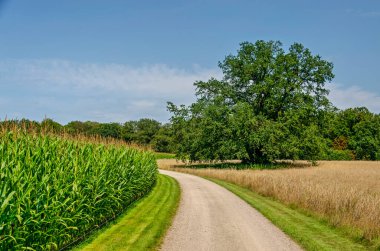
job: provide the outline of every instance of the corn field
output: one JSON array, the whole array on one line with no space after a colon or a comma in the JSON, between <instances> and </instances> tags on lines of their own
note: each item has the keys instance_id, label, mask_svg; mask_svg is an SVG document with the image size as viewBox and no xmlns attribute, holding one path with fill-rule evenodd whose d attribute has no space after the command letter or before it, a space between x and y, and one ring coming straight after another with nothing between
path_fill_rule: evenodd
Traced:
<instances>
[{"instance_id":1,"label":"corn field","mask_svg":"<svg viewBox=\"0 0 380 251\"><path fill-rule=\"evenodd\" d=\"M130 204L146 194L152 187L156 181L157 167L153 154L135 149L117 145L78 141L57 136L25 133L19 130L2 130L0 136L0 250L60 250L105 222L113 218L125 209Z\"/></svg>"}]
</instances>

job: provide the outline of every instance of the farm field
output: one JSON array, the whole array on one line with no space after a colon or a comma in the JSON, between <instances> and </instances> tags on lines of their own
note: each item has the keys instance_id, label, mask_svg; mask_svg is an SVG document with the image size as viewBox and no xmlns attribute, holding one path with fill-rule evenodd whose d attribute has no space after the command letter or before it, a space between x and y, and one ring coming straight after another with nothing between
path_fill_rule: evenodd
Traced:
<instances>
[{"instance_id":1,"label":"farm field","mask_svg":"<svg viewBox=\"0 0 380 251\"><path fill-rule=\"evenodd\" d=\"M273 198L293 208L299 209L318 218L326 221L332 226L337 226L348 236L371 247L379 248L380 226L380 185L380 163L367 161L320 161L318 167L295 168L276 170L258 170L204 169L178 167L179 163L172 160L160 160L159 164L160 168L178 171L226 181L251 190L267 197Z\"/></svg>"},{"instance_id":2,"label":"farm field","mask_svg":"<svg viewBox=\"0 0 380 251\"><path fill-rule=\"evenodd\" d=\"M124 250L201 251L362 251L380 251L380 69L380 0L348 1L144 1L12 1L0 0L0 121L0 251L120 251Z\"/></svg>"},{"instance_id":3,"label":"farm field","mask_svg":"<svg viewBox=\"0 0 380 251\"><path fill-rule=\"evenodd\" d=\"M5 129L0 131L0 207L0 250L58 250L68 247L115 218L120 214L132 203L146 195L155 186L157 175L157 167L156 160L153 154L119 144L97 139L74 138L70 137L27 133L21 130L11 130Z\"/></svg>"}]
</instances>

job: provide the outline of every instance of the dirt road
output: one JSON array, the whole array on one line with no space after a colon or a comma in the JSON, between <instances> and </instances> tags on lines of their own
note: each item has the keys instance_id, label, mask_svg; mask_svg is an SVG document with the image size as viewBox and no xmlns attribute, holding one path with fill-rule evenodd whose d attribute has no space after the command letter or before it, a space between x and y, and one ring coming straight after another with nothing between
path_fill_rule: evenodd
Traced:
<instances>
[{"instance_id":1,"label":"dirt road","mask_svg":"<svg viewBox=\"0 0 380 251\"><path fill-rule=\"evenodd\" d=\"M235 251L246 250L301 250L301 248L291 240L282 232L258 212L245 202L227 190L211 182L196 176L175 172L160 170L161 173L173 177L178 180L182 190L182 195L180 205L172 226L170 228L162 246L162 250L188 251L218 250L216 251L229 250Z\"/></svg>"}]
</instances>

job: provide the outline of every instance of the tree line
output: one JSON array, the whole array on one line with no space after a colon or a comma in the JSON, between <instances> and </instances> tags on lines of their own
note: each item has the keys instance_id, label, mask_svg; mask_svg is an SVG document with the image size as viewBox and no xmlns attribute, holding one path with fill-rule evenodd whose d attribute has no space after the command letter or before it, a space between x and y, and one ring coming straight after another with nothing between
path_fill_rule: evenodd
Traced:
<instances>
[{"instance_id":1,"label":"tree line","mask_svg":"<svg viewBox=\"0 0 380 251\"><path fill-rule=\"evenodd\" d=\"M44 130L54 133L63 133L63 132L74 135L97 136L122 140L128 143L133 143L144 146L148 146L158 152L174 152L172 140L171 124L163 124L153 119L144 118L134 121L127 121L123 124L114 122L108 123L102 123L90 121L83 122L79 121L72 121L63 126L61 124L49 118L46 118L40 122L26 119L4 121L0 122L0 127L10 127L15 126L33 130L34 131L40 131Z\"/></svg>"},{"instance_id":2,"label":"tree line","mask_svg":"<svg viewBox=\"0 0 380 251\"><path fill-rule=\"evenodd\" d=\"M40 122L26 119L4 121L0 122L0 127L14 125L21 127L29 127L36 131L44 129L57 133L65 132L75 135L80 134L92 136L110 137L116 139L123 140L128 143L134 143L151 147L154 151L176 153L178 158L196 160L207 160L244 159L244 148L228 148L228 141L219 142L217 136L225 140L232 135L224 134L227 130L217 131L226 125L214 125L214 121L209 120L207 127L200 123L198 128L193 128L182 125L177 121L163 124L155 120L146 118L135 121L128 121L123 124L117 123L108 123L72 121L65 125L60 124L51 119L47 118ZM343 110L333 109L326 112L323 122L319 127L309 128L299 139L299 147L303 150L293 159L304 159L345 160L380 160L380 114L374 114L364 107L357 107ZM276 142L270 139L270 133L274 139L277 133L272 126L253 124L254 120L243 116L244 123L235 120L235 124L241 123L240 126L256 126L259 130L246 132L246 137L262 137L266 155L272 153L266 149L275 146ZM273 151L273 159L281 157L281 153ZM229 146L234 146L239 139L235 136L231 140L235 142ZM203 128L205 132L198 132ZM186 124L190 121L181 121ZM240 131L241 136L244 131Z\"/></svg>"}]
</instances>

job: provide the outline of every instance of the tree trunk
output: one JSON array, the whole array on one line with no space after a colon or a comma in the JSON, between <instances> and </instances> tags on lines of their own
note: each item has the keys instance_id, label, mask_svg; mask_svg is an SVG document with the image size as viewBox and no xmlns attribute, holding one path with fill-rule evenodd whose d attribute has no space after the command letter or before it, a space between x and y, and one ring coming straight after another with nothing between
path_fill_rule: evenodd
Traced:
<instances>
[{"instance_id":1,"label":"tree trunk","mask_svg":"<svg viewBox=\"0 0 380 251\"><path fill-rule=\"evenodd\" d=\"M261 150L260 148L256 148L252 147L248 144L245 144L245 149L247 153L248 157L243 159L241 162L249 164L247 163L266 164L271 162L265 157L265 156Z\"/></svg>"}]
</instances>

